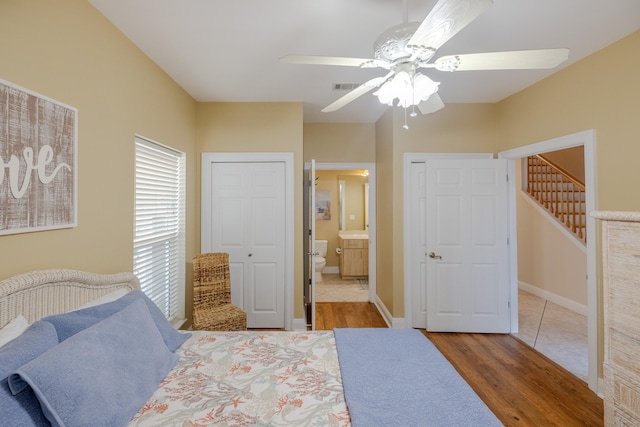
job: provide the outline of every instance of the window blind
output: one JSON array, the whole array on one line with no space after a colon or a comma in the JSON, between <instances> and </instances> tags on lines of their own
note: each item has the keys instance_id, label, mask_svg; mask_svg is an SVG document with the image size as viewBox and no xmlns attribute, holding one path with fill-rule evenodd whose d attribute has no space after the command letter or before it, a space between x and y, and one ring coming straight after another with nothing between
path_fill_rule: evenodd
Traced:
<instances>
[{"instance_id":1,"label":"window blind","mask_svg":"<svg viewBox=\"0 0 640 427\"><path fill-rule=\"evenodd\" d=\"M144 139L136 137L135 144L135 225L134 248L134 272L141 282L141 288L150 299L154 301L169 320L175 325L184 319L184 291L185 273L184 269L185 245L185 157L183 153Z\"/></svg>"}]
</instances>

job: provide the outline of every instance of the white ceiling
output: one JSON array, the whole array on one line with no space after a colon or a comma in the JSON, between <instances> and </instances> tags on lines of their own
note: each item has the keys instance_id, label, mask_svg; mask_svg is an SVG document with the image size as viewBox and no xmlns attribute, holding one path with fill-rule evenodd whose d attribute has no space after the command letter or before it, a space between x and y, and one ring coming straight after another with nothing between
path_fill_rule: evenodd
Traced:
<instances>
[{"instance_id":1,"label":"white ceiling","mask_svg":"<svg viewBox=\"0 0 640 427\"><path fill-rule=\"evenodd\" d=\"M373 41L386 29L403 22L403 0L88 0L195 99L204 102L304 102L304 122L375 122L386 109L370 92L336 112L322 114L320 110L346 93L332 90L333 83L359 83L385 74L387 70L315 65L295 65L281 63L278 58L286 54L298 54L373 58ZM470 71L453 73L425 70L424 74L441 83L439 93L445 103L490 103L497 102L635 31L640 29L640 0L494 0L493 6L439 49L435 57L452 54L564 47L571 49L570 59L555 70L518 71ZM409 21L422 21L437 0L408 0Z\"/></svg>"}]
</instances>

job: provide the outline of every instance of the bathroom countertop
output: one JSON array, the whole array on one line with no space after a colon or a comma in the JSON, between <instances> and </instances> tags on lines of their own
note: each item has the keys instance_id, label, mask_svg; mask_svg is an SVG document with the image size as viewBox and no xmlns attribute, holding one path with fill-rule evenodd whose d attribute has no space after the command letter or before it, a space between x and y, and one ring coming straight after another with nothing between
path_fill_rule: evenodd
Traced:
<instances>
[{"instance_id":1,"label":"bathroom countertop","mask_svg":"<svg viewBox=\"0 0 640 427\"><path fill-rule=\"evenodd\" d=\"M345 239L367 239L369 238L367 230L347 230L343 231L339 231L338 234L340 238Z\"/></svg>"}]
</instances>

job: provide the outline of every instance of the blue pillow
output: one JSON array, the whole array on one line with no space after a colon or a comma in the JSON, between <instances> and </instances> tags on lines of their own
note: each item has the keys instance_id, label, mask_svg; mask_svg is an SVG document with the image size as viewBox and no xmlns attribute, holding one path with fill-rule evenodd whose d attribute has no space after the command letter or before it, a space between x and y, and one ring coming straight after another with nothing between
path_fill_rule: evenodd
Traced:
<instances>
[{"instance_id":1,"label":"blue pillow","mask_svg":"<svg viewBox=\"0 0 640 427\"><path fill-rule=\"evenodd\" d=\"M141 299L145 303L152 318L163 338L168 348L173 352L183 344L191 335L190 333L180 333L171 325L157 306L141 291L133 291L115 301L63 314L50 316L41 319L51 323L56 327L60 343L77 333L103 320L126 307L135 300Z\"/></svg>"},{"instance_id":2,"label":"blue pillow","mask_svg":"<svg viewBox=\"0 0 640 427\"><path fill-rule=\"evenodd\" d=\"M101 425L105 426L126 425L152 395L162 380L177 363L179 356L169 351L144 302L137 299L125 308L102 321L77 333L30 362L22 366L9 376L9 387L13 393L24 393L30 387L38 398L43 412L53 426L87 425Z\"/></svg>"},{"instance_id":3,"label":"blue pillow","mask_svg":"<svg viewBox=\"0 0 640 427\"><path fill-rule=\"evenodd\" d=\"M14 396L10 391L7 376L21 366L36 358L58 344L58 339L55 328L50 323L39 321L29 326L21 335L0 348L0 413L2 417L0 424L11 426L46 426L50 425L43 413L38 400L32 390L28 389Z\"/></svg>"}]
</instances>

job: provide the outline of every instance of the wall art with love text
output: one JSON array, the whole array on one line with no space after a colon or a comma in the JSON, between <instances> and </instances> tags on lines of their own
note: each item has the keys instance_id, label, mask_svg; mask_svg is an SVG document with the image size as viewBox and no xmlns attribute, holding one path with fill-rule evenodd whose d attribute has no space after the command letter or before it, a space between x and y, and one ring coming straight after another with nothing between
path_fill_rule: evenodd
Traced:
<instances>
[{"instance_id":1,"label":"wall art with love text","mask_svg":"<svg viewBox=\"0 0 640 427\"><path fill-rule=\"evenodd\" d=\"M0 79L0 235L76 227L77 221L77 109Z\"/></svg>"}]
</instances>

